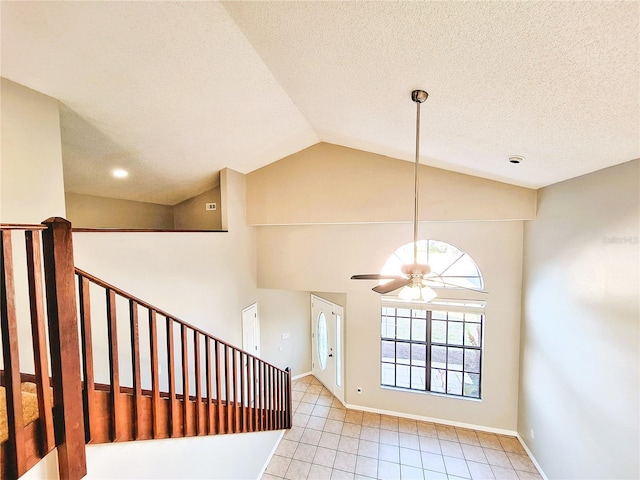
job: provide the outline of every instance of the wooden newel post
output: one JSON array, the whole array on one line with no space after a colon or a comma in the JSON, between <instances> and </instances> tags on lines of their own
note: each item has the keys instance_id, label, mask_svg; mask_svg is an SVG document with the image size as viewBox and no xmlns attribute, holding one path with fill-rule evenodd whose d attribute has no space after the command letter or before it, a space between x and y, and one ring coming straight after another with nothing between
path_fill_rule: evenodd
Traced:
<instances>
[{"instance_id":1,"label":"wooden newel post","mask_svg":"<svg viewBox=\"0 0 640 480\"><path fill-rule=\"evenodd\" d=\"M62 218L56 217L43 221L47 228L43 233L43 244L47 305L55 410L55 426L60 476L61 480L79 480L87 474L86 464L85 437L80 362L75 283L71 223Z\"/></svg>"},{"instance_id":2,"label":"wooden newel post","mask_svg":"<svg viewBox=\"0 0 640 480\"><path fill-rule=\"evenodd\" d=\"M292 426L292 379L292 375L291 370L288 366L285 370L287 374L286 379L287 379L286 394L286 409L285 428L290 429Z\"/></svg>"}]
</instances>

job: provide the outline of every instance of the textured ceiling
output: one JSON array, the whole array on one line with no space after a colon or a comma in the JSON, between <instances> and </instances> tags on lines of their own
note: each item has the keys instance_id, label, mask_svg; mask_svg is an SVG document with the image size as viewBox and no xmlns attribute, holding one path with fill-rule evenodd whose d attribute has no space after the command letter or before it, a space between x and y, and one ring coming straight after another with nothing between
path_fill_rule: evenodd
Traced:
<instances>
[{"instance_id":1,"label":"textured ceiling","mask_svg":"<svg viewBox=\"0 0 640 480\"><path fill-rule=\"evenodd\" d=\"M320 141L333 143L409 160L413 159L415 106L408 97L412 88L425 88L431 95L423 107L422 163L530 187L542 186L640 157L640 2L227 2L2 2L2 76L61 100L66 189L70 191L172 204L198 193L214 183L218 171L225 166L246 173ZM131 177L118 183L107 174L115 165L130 169ZM526 161L514 167L506 160L512 154L524 155Z\"/></svg>"}]
</instances>

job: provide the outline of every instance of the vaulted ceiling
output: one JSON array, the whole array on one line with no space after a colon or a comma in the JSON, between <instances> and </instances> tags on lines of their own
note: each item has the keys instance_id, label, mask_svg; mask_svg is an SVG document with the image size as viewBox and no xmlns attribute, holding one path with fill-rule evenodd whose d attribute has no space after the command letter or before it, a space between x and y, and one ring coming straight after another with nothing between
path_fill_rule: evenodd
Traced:
<instances>
[{"instance_id":1,"label":"vaulted ceiling","mask_svg":"<svg viewBox=\"0 0 640 480\"><path fill-rule=\"evenodd\" d=\"M634 2L60 2L1 2L1 76L60 100L65 184L68 191L173 205L214 185L219 169L227 167L247 173L321 141L409 160L413 160L415 109L409 92L420 87L431 95L423 107L421 163L528 187L536 188L640 157L640 3ZM110 177L114 167L128 168L130 175L124 182ZM519 166L508 163L510 154L526 157Z\"/></svg>"}]
</instances>

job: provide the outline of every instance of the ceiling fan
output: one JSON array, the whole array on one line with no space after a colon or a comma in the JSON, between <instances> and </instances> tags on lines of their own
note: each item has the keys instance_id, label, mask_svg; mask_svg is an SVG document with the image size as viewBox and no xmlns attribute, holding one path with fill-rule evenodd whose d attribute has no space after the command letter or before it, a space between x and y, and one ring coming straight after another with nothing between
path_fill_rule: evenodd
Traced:
<instances>
[{"instance_id":1,"label":"ceiling fan","mask_svg":"<svg viewBox=\"0 0 640 480\"><path fill-rule=\"evenodd\" d=\"M421 90L413 90L410 98L417 104L416 125L416 139L414 179L413 255L413 262L402 265L401 269L402 275L367 274L353 275L350 279L361 280L390 280L373 288L374 293L386 294L402 288L398 296L404 300L419 300L430 301L438 295L431 287L435 286L460 288L483 293L487 293L482 290L454 284L444 281L441 275L432 272L431 265L418 263L418 241L419 171L420 121L420 106L428 97L428 92Z\"/></svg>"}]
</instances>

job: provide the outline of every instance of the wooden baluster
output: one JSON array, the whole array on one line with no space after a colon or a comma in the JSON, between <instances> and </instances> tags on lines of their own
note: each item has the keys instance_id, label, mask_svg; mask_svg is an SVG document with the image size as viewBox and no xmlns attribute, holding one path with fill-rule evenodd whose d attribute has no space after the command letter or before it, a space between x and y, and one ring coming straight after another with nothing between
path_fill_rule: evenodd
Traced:
<instances>
[{"instance_id":1,"label":"wooden baluster","mask_svg":"<svg viewBox=\"0 0 640 480\"><path fill-rule=\"evenodd\" d=\"M258 402L257 395L257 390L256 388L257 384L256 363L256 359L252 356L250 361L251 365L251 424L252 430L250 431L256 432L258 431L258 427L257 406Z\"/></svg>"},{"instance_id":2,"label":"wooden baluster","mask_svg":"<svg viewBox=\"0 0 640 480\"><path fill-rule=\"evenodd\" d=\"M201 391L201 380L200 357L199 332L194 331L194 352L195 388L195 427L196 425L195 434L196 436L201 434L200 419L200 409L202 392Z\"/></svg>"},{"instance_id":3,"label":"wooden baluster","mask_svg":"<svg viewBox=\"0 0 640 480\"><path fill-rule=\"evenodd\" d=\"M181 351L183 390L183 436L187 436L188 432L188 417L190 408L189 389L188 351L187 344L187 328L183 323L181 326Z\"/></svg>"},{"instance_id":4,"label":"wooden baluster","mask_svg":"<svg viewBox=\"0 0 640 480\"><path fill-rule=\"evenodd\" d=\"M255 408L257 430L259 431L263 430L263 427L261 411L262 406L261 399L261 393L262 385L260 379L260 365L259 361L256 357L254 360L255 381L256 397L256 410Z\"/></svg>"},{"instance_id":5,"label":"wooden baluster","mask_svg":"<svg viewBox=\"0 0 640 480\"><path fill-rule=\"evenodd\" d=\"M142 399L140 365L139 331L138 312L138 302L131 300L129 301L130 323L132 362L133 386L133 410L134 414L133 423L133 427L134 439L140 439L142 426L141 421L142 415Z\"/></svg>"},{"instance_id":6,"label":"wooden baluster","mask_svg":"<svg viewBox=\"0 0 640 480\"><path fill-rule=\"evenodd\" d=\"M36 380L39 415L41 420L40 455L43 457L55 447L55 441L53 425L53 417L50 386L44 310L42 276L41 243L39 231L25 231L27 265L30 305L32 338Z\"/></svg>"},{"instance_id":7,"label":"wooden baluster","mask_svg":"<svg viewBox=\"0 0 640 480\"><path fill-rule=\"evenodd\" d=\"M267 388L266 381L264 373L264 364L261 360L259 363L260 367L260 423L262 430L266 430L268 425L266 416L267 408L267 397L265 393Z\"/></svg>"},{"instance_id":8,"label":"wooden baluster","mask_svg":"<svg viewBox=\"0 0 640 480\"><path fill-rule=\"evenodd\" d=\"M279 372L280 382L280 424L279 428L282 429L286 428L285 409L286 411L286 375L284 371L280 370Z\"/></svg>"},{"instance_id":9,"label":"wooden baluster","mask_svg":"<svg viewBox=\"0 0 640 480\"><path fill-rule=\"evenodd\" d=\"M216 399L217 417L218 415L216 433L220 434L224 432L224 421L222 409L221 394L221 364L221 355L219 342L216 340L214 340L215 359L216 363L215 365L216 383Z\"/></svg>"},{"instance_id":10,"label":"wooden baluster","mask_svg":"<svg viewBox=\"0 0 640 480\"><path fill-rule=\"evenodd\" d=\"M252 413L253 421L252 419L253 427L253 431L259 431L259 418L258 413L259 391L259 383L258 385L259 376L257 366L257 359L253 356L251 361L252 367L252 382L253 404L253 409Z\"/></svg>"},{"instance_id":11,"label":"wooden baluster","mask_svg":"<svg viewBox=\"0 0 640 480\"><path fill-rule=\"evenodd\" d=\"M264 398L264 407L265 429L268 430L270 429L270 414L269 407L270 409L269 396L269 391L270 387L269 382L269 371L267 365L264 363L262 363L262 366L264 378L263 388Z\"/></svg>"},{"instance_id":12,"label":"wooden baluster","mask_svg":"<svg viewBox=\"0 0 640 480\"><path fill-rule=\"evenodd\" d=\"M160 420L159 416L160 400L159 377L159 355L157 337L157 327L156 314L155 310L149 309L149 327L150 345L152 392L152 419L153 423L152 430L152 434L153 438L157 438L160 433Z\"/></svg>"},{"instance_id":13,"label":"wooden baluster","mask_svg":"<svg viewBox=\"0 0 640 480\"><path fill-rule=\"evenodd\" d=\"M22 419L23 418L21 392L21 381L18 348L19 344L15 306L15 292L13 272L13 256L11 230L1 230L0 267L1 274L0 285L0 327L2 331L2 346L4 366L7 412L8 442L8 457L14 461L6 467L14 479L24 474L27 468Z\"/></svg>"},{"instance_id":14,"label":"wooden baluster","mask_svg":"<svg viewBox=\"0 0 640 480\"><path fill-rule=\"evenodd\" d=\"M241 390L240 394L241 408L241 426L242 432L247 432L246 417L246 399L245 376L246 378L245 371L246 366L245 359L245 355L243 351L239 351L240 361L240 388Z\"/></svg>"},{"instance_id":15,"label":"wooden baluster","mask_svg":"<svg viewBox=\"0 0 640 480\"><path fill-rule=\"evenodd\" d=\"M265 365L267 380L267 391L268 413L268 423L269 429L273 429L273 384L271 376L272 374L272 369L270 365Z\"/></svg>"},{"instance_id":16,"label":"wooden baluster","mask_svg":"<svg viewBox=\"0 0 640 480\"><path fill-rule=\"evenodd\" d=\"M257 382L256 386L257 390L257 408L259 432L264 430L264 419L262 414L263 404L263 392L262 381L262 365L260 361L256 358L256 378Z\"/></svg>"},{"instance_id":17,"label":"wooden baluster","mask_svg":"<svg viewBox=\"0 0 640 480\"><path fill-rule=\"evenodd\" d=\"M288 366L285 371L286 371L286 390L285 388L286 396L286 407L285 428L290 429L292 425L292 386L291 371Z\"/></svg>"},{"instance_id":18,"label":"wooden baluster","mask_svg":"<svg viewBox=\"0 0 640 480\"><path fill-rule=\"evenodd\" d=\"M179 435L177 426L178 420L176 400L175 371L174 333L173 330L173 321L170 317L166 317L167 325L167 341L168 363L169 398L170 405L169 412L169 434L171 437L175 437Z\"/></svg>"},{"instance_id":19,"label":"wooden baluster","mask_svg":"<svg viewBox=\"0 0 640 480\"><path fill-rule=\"evenodd\" d=\"M278 395L279 391L278 384L278 370L274 367L270 367L272 371L272 390L273 404L272 413L273 421L272 425L273 429L278 429L279 425L278 418Z\"/></svg>"},{"instance_id":20,"label":"wooden baluster","mask_svg":"<svg viewBox=\"0 0 640 480\"><path fill-rule=\"evenodd\" d=\"M211 363L211 339L206 336L204 337L205 343L206 371L206 379L207 401L206 416L207 414L207 428L206 430L208 435L214 434L214 426L212 416L213 412L212 385L211 372L212 374Z\"/></svg>"},{"instance_id":21,"label":"wooden baluster","mask_svg":"<svg viewBox=\"0 0 640 480\"><path fill-rule=\"evenodd\" d=\"M273 428L273 418L272 414L273 408L273 396L272 398L273 386L271 376L271 367L265 363L266 388L267 402L268 407L267 412L268 417L267 421L269 430Z\"/></svg>"},{"instance_id":22,"label":"wooden baluster","mask_svg":"<svg viewBox=\"0 0 640 480\"><path fill-rule=\"evenodd\" d=\"M272 389L273 393L273 425L274 429L278 428L278 408L279 404L278 399L279 390L278 377L278 371L275 367L271 367L272 369L273 385Z\"/></svg>"},{"instance_id":23,"label":"wooden baluster","mask_svg":"<svg viewBox=\"0 0 640 480\"><path fill-rule=\"evenodd\" d=\"M234 415L234 423L233 421L234 429L235 434L240 431L239 405L238 396L238 387L237 370L238 372L237 363L237 350L234 348L230 348L231 353L232 357L233 379L232 383L233 393L234 409L233 407Z\"/></svg>"},{"instance_id":24,"label":"wooden baluster","mask_svg":"<svg viewBox=\"0 0 640 480\"><path fill-rule=\"evenodd\" d=\"M287 377L285 372L280 371L280 428L286 428L287 422L286 423L287 403L287 393L286 389L287 385Z\"/></svg>"},{"instance_id":25,"label":"wooden baluster","mask_svg":"<svg viewBox=\"0 0 640 480\"><path fill-rule=\"evenodd\" d=\"M281 400L282 390L281 377L281 373L279 369L275 371L276 384L275 389L276 387L276 429L282 429L281 407L282 403Z\"/></svg>"},{"instance_id":26,"label":"wooden baluster","mask_svg":"<svg viewBox=\"0 0 640 480\"><path fill-rule=\"evenodd\" d=\"M279 375L280 381L280 429L285 428L285 402L286 398L285 389L285 373L281 370Z\"/></svg>"},{"instance_id":27,"label":"wooden baluster","mask_svg":"<svg viewBox=\"0 0 640 480\"><path fill-rule=\"evenodd\" d=\"M271 413L268 409L272 406L269 403L269 391L271 387L269 384L269 369L265 363L263 363L262 367L264 371L264 415L264 428L267 430L271 429Z\"/></svg>"},{"instance_id":28,"label":"wooden baluster","mask_svg":"<svg viewBox=\"0 0 640 480\"><path fill-rule=\"evenodd\" d=\"M231 389L230 380L231 382L230 367L231 367L229 359L229 347L224 343L225 369L225 385L226 403L226 407L227 433L233 432L233 418L231 402Z\"/></svg>"},{"instance_id":29,"label":"wooden baluster","mask_svg":"<svg viewBox=\"0 0 640 480\"><path fill-rule=\"evenodd\" d=\"M90 293L90 284L88 279L82 276L78 276L78 285L80 308L81 343L82 353L82 362L84 374L84 387L83 392L85 427L85 439L86 443L90 443L92 439L91 428L91 422L97 412L94 411L95 393L94 368L93 359L92 331Z\"/></svg>"},{"instance_id":30,"label":"wooden baluster","mask_svg":"<svg viewBox=\"0 0 640 480\"><path fill-rule=\"evenodd\" d=\"M254 398L252 386L253 380L253 371L252 373L253 358L249 355L247 355L247 374L246 372L247 380L247 421L248 431L254 431L253 420L253 412Z\"/></svg>"},{"instance_id":31,"label":"wooden baluster","mask_svg":"<svg viewBox=\"0 0 640 480\"><path fill-rule=\"evenodd\" d=\"M281 375L282 383L282 429L287 428L287 400L288 402L287 395L287 376L286 371L283 371Z\"/></svg>"},{"instance_id":32,"label":"wooden baluster","mask_svg":"<svg viewBox=\"0 0 640 480\"><path fill-rule=\"evenodd\" d=\"M269 377L268 386L269 384L269 392L270 414L270 428L274 430L275 417L274 412L275 414L275 395L274 397L275 389L274 379L273 377L274 371L272 366L267 366Z\"/></svg>"},{"instance_id":33,"label":"wooden baluster","mask_svg":"<svg viewBox=\"0 0 640 480\"><path fill-rule=\"evenodd\" d=\"M59 471L60 478L71 480L80 479L86 475L85 435L77 315L71 223L61 218L51 218L43 222L48 228L43 233L43 255L45 271L46 291L51 363L55 399L54 403L59 414L55 422Z\"/></svg>"},{"instance_id":34,"label":"wooden baluster","mask_svg":"<svg viewBox=\"0 0 640 480\"><path fill-rule=\"evenodd\" d=\"M108 336L109 342L110 380L111 387L110 396L110 400L112 412L111 421L111 441L115 442L119 440L119 430L118 426L120 417L121 407L118 344L115 291L106 288L107 308Z\"/></svg>"}]
</instances>

